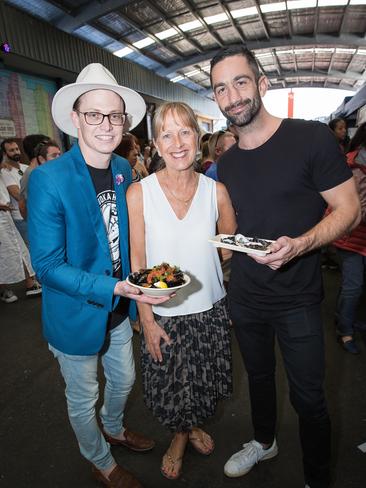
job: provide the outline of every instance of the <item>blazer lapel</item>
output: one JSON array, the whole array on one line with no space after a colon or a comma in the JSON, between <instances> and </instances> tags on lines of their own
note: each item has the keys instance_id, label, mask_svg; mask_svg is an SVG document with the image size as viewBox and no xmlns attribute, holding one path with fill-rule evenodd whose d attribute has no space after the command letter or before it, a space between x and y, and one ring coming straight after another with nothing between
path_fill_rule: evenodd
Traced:
<instances>
[{"instance_id":1,"label":"blazer lapel","mask_svg":"<svg viewBox=\"0 0 366 488\"><path fill-rule=\"evenodd\" d=\"M79 146L76 143L71 150L75 167L75 174L77 175L81 196L88 210L89 218L93 226L102 249L105 254L110 258L110 253L108 241L103 218L98 204L94 187L90 174L87 168L86 163L81 153Z\"/></svg>"}]
</instances>

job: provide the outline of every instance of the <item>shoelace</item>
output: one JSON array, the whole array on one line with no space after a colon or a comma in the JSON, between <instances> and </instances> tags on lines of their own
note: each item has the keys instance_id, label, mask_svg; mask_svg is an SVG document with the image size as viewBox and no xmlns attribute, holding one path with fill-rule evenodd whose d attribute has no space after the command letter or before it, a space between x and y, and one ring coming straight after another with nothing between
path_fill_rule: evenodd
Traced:
<instances>
[{"instance_id":1,"label":"shoelace","mask_svg":"<svg viewBox=\"0 0 366 488\"><path fill-rule=\"evenodd\" d=\"M246 460L250 458L255 457L255 462L257 465L260 455L260 450L262 449L251 442L243 444L243 449L242 451ZM245 453L243 452L246 451Z\"/></svg>"}]
</instances>

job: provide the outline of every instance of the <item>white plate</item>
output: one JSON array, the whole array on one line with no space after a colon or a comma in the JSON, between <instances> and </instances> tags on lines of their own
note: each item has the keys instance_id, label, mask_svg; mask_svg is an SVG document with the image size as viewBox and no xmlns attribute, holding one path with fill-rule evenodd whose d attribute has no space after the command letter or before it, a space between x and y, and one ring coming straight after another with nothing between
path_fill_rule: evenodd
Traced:
<instances>
[{"instance_id":1,"label":"white plate","mask_svg":"<svg viewBox=\"0 0 366 488\"><path fill-rule=\"evenodd\" d=\"M158 288L154 287L150 288L143 287L132 283L129 280L127 276L126 281L129 285L130 285L138 289L144 294L151 297L157 297L168 296L174 292L175 292L186 286L190 283L191 279L190 278L187 274L183 274L185 282L181 285L175 287L165 288Z\"/></svg>"},{"instance_id":2,"label":"white plate","mask_svg":"<svg viewBox=\"0 0 366 488\"><path fill-rule=\"evenodd\" d=\"M230 237L232 235L221 234L216 235L216 236L208 240L216 247L218 247L228 249L235 251L243 252L249 254L255 254L261 256L263 256L271 252L270 250L259 250L248 247L225 243L221 242L221 239L226 237ZM266 239L262 239L270 242L274 242L274 241Z\"/></svg>"}]
</instances>

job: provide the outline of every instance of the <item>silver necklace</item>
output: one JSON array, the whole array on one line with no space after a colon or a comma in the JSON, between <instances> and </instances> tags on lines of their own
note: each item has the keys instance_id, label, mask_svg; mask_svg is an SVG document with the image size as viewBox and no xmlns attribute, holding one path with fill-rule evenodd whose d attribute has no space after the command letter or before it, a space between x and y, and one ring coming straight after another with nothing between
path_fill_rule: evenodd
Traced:
<instances>
[{"instance_id":1,"label":"silver necklace","mask_svg":"<svg viewBox=\"0 0 366 488\"><path fill-rule=\"evenodd\" d=\"M193 191L191 195L188 199L182 199L176 196L174 192L170 189L168 184L166 182L165 186L169 194L176 200L182 203L186 206L188 206L190 202L193 198L196 192L198 182L198 178L196 174L195 175L195 183ZM166 179L167 181L167 177L166 175Z\"/></svg>"}]
</instances>

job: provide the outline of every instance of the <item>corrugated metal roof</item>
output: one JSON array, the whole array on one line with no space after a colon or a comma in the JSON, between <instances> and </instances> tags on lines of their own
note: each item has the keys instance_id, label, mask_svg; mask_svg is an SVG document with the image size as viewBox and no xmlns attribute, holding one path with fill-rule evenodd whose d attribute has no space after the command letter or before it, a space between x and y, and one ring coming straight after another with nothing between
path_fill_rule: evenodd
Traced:
<instances>
[{"instance_id":1,"label":"corrugated metal roof","mask_svg":"<svg viewBox=\"0 0 366 488\"><path fill-rule=\"evenodd\" d=\"M130 61L140 64L169 79L173 79L195 91L208 96L211 94L207 66L211 58L220 47L244 42L256 55L262 70L270 79L270 88L301 86L330 86L357 90L366 80L366 0L289 0L285 1L259 0L218 1L212 0L137 0L76 1L56 0L9 0L5 2L39 16L65 31L83 38L119 56L126 56Z\"/></svg>"}]
</instances>

